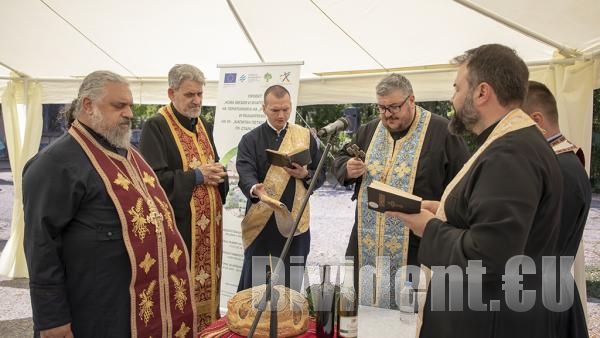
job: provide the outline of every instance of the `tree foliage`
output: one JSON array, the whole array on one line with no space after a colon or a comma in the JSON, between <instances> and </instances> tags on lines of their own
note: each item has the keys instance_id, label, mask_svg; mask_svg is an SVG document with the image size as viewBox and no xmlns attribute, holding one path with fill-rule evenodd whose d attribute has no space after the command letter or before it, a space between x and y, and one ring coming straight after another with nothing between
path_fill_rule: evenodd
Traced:
<instances>
[{"instance_id":1,"label":"tree foliage","mask_svg":"<svg viewBox=\"0 0 600 338\"><path fill-rule=\"evenodd\" d=\"M362 104L348 104L314 105L297 107L297 113L295 120L297 124L317 130L336 120L344 115L344 109L351 107L358 107L360 120L358 124L363 124L373 119L378 117L379 113L375 104ZM600 156L596 155L600 153L600 89L594 91L593 100L593 108L592 153L591 160L590 178L594 192L600 191ZM158 111L161 105L134 105L133 109L134 113L134 129L140 129L144 121ZM429 101L427 102L417 102L418 105L436 114L443 116L447 118L451 118L453 111L450 101ZM345 143L349 142L353 135L342 132L338 134L333 141L332 152L334 155ZM202 107L202 114L210 123L214 122L216 108L212 106ZM471 135L465 135L464 138L471 150L475 150L475 137Z\"/></svg>"},{"instance_id":2,"label":"tree foliage","mask_svg":"<svg viewBox=\"0 0 600 338\"><path fill-rule=\"evenodd\" d=\"M141 129L143 122L149 118L157 112L163 105L145 104L134 104L133 109L134 118L133 121L133 129ZM202 116L207 119L208 122L213 123L216 109L216 107L212 106L203 106L201 112Z\"/></svg>"}]
</instances>

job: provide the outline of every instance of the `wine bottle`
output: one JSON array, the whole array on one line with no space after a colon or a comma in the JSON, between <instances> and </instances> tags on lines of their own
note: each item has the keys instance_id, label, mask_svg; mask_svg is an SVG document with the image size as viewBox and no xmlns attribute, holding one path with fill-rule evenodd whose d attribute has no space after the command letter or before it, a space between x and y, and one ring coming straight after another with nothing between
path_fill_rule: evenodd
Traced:
<instances>
[{"instance_id":1,"label":"wine bottle","mask_svg":"<svg viewBox=\"0 0 600 338\"><path fill-rule=\"evenodd\" d=\"M330 338L334 337L334 327L335 305L334 301L335 297L335 288L330 281L330 266L325 264L322 268L322 281L320 291L319 303L317 306L316 334L318 338Z\"/></svg>"},{"instance_id":2,"label":"wine bottle","mask_svg":"<svg viewBox=\"0 0 600 338\"><path fill-rule=\"evenodd\" d=\"M354 286L354 268L352 260L345 260L345 273L344 280L340 289L338 311L338 337L358 337L358 293Z\"/></svg>"}]
</instances>

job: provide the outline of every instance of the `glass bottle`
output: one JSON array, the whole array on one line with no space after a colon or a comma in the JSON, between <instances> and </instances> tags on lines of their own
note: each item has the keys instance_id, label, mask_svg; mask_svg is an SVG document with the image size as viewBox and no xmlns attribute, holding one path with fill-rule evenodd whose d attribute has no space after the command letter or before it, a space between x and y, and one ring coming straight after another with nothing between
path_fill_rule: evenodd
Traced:
<instances>
[{"instance_id":1,"label":"glass bottle","mask_svg":"<svg viewBox=\"0 0 600 338\"><path fill-rule=\"evenodd\" d=\"M398 307L400 311L400 321L410 324L414 324L416 321L416 316L415 312L416 306L416 295L415 291L412 287L412 283L410 281L406 281L403 287L399 292L397 301Z\"/></svg>"},{"instance_id":2,"label":"glass bottle","mask_svg":"<svg viewBox=\"0 0 600 338\"><path fill-rule=\"evenodd\" d=\"M330 279L331 270L329 265L324 265L322 268L322 281L320 289L320 295L316 298L320 301L316 308L317 311L316 332L318 338L330 338L334 337L334 328L335 306L335 288Z\"/></svg>"},{"instance_id":3,"label":"glass bottle","mask_svg":"<svg viewBox=\"0 0 600 338\"><path fill-rule=\"evenodd\" d=\"M338 311L338 337L358 337L358 294L354 286L354 271L353 260L345 260L345 271L344 280L340 289Z\"/></svg>"}]
</instances>

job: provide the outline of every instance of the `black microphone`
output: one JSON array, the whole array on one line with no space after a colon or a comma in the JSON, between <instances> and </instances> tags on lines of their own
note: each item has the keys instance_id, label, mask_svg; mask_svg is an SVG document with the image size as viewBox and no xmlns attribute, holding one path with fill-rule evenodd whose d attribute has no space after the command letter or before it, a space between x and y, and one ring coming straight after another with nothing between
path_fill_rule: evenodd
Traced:
<instances>
[{"instance_id":1,"label":"black microphone","mask_svg":"<svg viewBox=\"0 0 600 338\"><path fill-rule=\"evenodd\" d=\"M348 119L346 117L342 117L320 129L317 134L320 138L321 137L329 136L338 132L344 130L348 127L349 123Z\"/></svg>"}]
</instances>

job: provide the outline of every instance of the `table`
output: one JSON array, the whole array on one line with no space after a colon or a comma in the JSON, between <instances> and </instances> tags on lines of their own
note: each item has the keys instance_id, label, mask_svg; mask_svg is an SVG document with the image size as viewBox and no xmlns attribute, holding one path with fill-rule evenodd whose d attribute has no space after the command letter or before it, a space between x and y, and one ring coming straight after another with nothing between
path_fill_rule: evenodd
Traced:
<instances>
[{"instance_id":1,"label":"table","mask_svg":"<svg viewBox=\"0 0 600 338\"><path fill-rule=\"evenodd\" d=\"M359 338L373 338L386 337L411 338L415 337L416 329L415 323L407 323L400 320L400 312L396 310L385 309L360 305L358 320ZM227 321L225 316L212 324L199 334L198 338L214 338L218 337L231 338L237 338L244 337L231 332L227 327ZM315 321L311 318L309 321L309 329L305 334L297 337L306 338L311 338L316 337L315 330Z\"/></svg>"}]
</instances>

